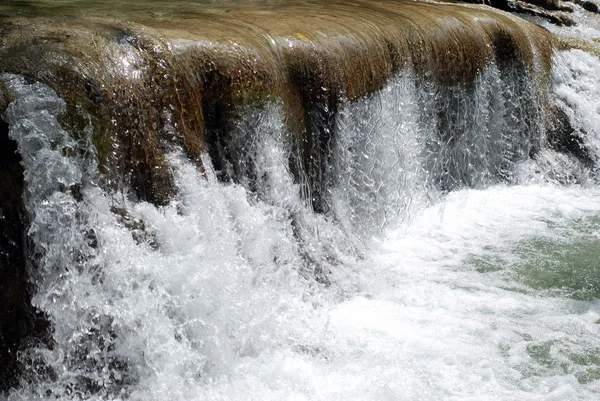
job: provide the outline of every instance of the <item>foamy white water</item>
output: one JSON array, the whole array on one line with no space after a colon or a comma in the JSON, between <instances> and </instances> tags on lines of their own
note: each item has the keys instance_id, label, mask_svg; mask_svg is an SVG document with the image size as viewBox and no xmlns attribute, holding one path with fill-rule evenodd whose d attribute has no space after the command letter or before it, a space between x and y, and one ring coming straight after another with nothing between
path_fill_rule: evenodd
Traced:
<instances>
[{"instance_id":1,"label":"foamy white water","mask_svg":"<svg viewBox=\"0 0 600 401\"><path fill-rule=\"evenodd\" d=\"M563 188L551 186L495 187L484 191L468 190L454 193L438 204L425 210L407 227L370 247L367 260L353 267L353 271L339 280L354 280L356 293L346 293L343 301L325 305L319 313L327 316L326 322L309 319L320 336L300 348L281 349L241 363L232 377L203 388L207 393L200 399L381 400L590 400L598 398L597 370L598 330L600 311L598 303L546 296L524 285L501 266L496 273L479 273L473 259L485 255L503 255L520 242L538 236L552 237L565 225L574 236L597 242L599 232L577 233L580 220L599 216L600 208L597 189Z\"/></svg>"},{"instance_id":2,"label":"foamy white water","mask_svg":"<svg viewBox=\"0 0 600 401\"><path fill-rule=\"evenodd\" d=\"M50 89L9 75L2 78L17 95L4 117L23 157L31 197L27 206L33 222L31 231L41 263L35 305L47 313L54 326L55 349L31 349L25 357L46 363L53 373L31 372L8 400L60 399L167 400L600 400L600 251L600 190L590 179L580 184L560 185L555 172L573 167L574 160L544 148L536 160L529 160L530 151L544 141L532 87L502 80L495 66L489 66L469 92L463 88L442 89L420 82L410 73L399 74L380 94L343 107L334 162L337 175L331 187L332 213L316 215L302 196L306 188L294 181L288 167L289 152L280 103L242 113L235 135L252 140L239 146L257 173L257 192L250 192L241 185L223 184L209 168L206 179L176 148L169 156L179 192L171 204L160 208L102 192L98 185L92 145L73 143L57 122L65 104ZM593 155L598 139L598 111L592 104L598 87L599 60L589 54L573 51L555 55L554 94L576 128L585 130L584 142ZM447 97L449 109L471 110L455 117L427 114L427 106ZM442 125L458 135L454 141L436 136L434 128ZM77 201L65 188L81 185L84 201ZM63 150L70 147L90 150L77 160Z\"/></svg>"}]
</instances>

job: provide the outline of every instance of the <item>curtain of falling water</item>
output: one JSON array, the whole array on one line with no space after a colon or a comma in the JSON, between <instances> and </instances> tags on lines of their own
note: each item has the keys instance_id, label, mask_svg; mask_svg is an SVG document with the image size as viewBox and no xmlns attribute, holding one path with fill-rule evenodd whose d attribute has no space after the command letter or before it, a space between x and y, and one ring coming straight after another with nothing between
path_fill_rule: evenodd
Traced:
<instances>
[{"instance_id":1,"label":"curtain of falling water","mask_svg":"<svg viewBox=\"0 0 600 401\"><path fill-rule=\"evenodd\" d=\"M492 64L470 84L446 88L416 77L411 71L400 71L381 91L342 106L337 119L327 191L332 210L326 214L315 214L306 199L306 182L295 182L290 169L302 165L286 127L281 101L269 101L261 108L240 111L230 145L238 156L239 185L219 182L210 166L204 178L177 148L169 156L179 192L169 205L161 208L130 200L124 195L110 196L100 190L93 146L87 140L75 141L60 127L59 118L65 111L64 102L44 85L26 83L21 77L5 75L1 78L17 96L4 115L22 156L29 196L26 205L32 222L30 231L38 264L34 304L48 315L54 329L52 349L32 348L20 357L28 365L22 387L8 396L12 400L44 398L75 399L204 399L202 388L229 375L248 360L260 360L281 349L317 356L328 320L324 309L358 292L362 285L351 277L368 250L365 238L401 224L449 191L467 187L483 188L499 182L516 182L522 166L531 162L530 157L545 149L541 107L532 96L531 82L504 75ZM559 62L556 75L566 68ZM220 398L240 398L234 393ZM258 395L263 384L254 384Z\"/></svg>"}]
</instances>

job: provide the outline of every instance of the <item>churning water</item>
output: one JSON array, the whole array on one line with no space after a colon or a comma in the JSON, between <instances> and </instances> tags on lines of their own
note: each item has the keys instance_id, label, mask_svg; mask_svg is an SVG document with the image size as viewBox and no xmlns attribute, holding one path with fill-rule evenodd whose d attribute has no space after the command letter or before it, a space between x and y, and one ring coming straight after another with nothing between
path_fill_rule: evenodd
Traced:
<instances>
[{"instance_id":1,"label":"churning water","mask_svg":"<svg viewBox=\"0 0 600 401\"><path fill-rule=\"evenodd\" d=\"M31 219L30 235L40 264L33 303L47 314L54 327L54 349L31 349L21 357L32 367L22 379L22 386L6 396L10 401L43 399L166 400L600 400L600 191L592 171L583 169L573 157L547 149L541 122L545 114L534 97L536 87L527 80L501 74L493 64L470 87L438 88L406 71L398 74L381 92L340 108L328 174L328 213L314 214L308 189L293 179L289 165L292 148L279 101L241 112L233 137L255 174L253 185L222 183L209 167L204 175L175 147L167 160L175 173L178 194L170 204L161 208L120 195L108 195L100 189L94 146L84 138L75 140L61 128L57 118L66 111L64 103L51 89L10 74L0 77L16 96L3 117L22 156L29 196L25 203ZM555 54L552 94L597 163L600 156L600 60L586 53L575 50ZM448 115L434 110L454 110Z\"/></svg>"}]
</instances>

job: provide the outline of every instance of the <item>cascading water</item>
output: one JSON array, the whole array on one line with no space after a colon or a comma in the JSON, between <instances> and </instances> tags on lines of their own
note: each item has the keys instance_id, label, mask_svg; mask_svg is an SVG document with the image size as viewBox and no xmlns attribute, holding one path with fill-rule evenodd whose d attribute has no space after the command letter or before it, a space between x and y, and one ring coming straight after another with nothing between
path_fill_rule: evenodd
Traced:
<instances>
[{"instance_id":1,"label":"cascading water","mask_svg":"<svg viewBox=\"0 0 600 401\"><path fill-rule=\"evenodd\" d=\"M502 79L502 74L494 64L479 75L472 85L447 88L419 79L410 73L404 72L395 77L381 92L347 106L340 112L334 154L338 182L334 190L337 216L345 226L352 225L357 230L381 230L390 226L396 226L410 216L412 211L437 200L441 193L467 186L478 187L513 179L514 164L528 159L534 148L539 148L543 134L542 123L542 112L535 100L530 82L513 79Z\"/></svg>"},{"instance_id":2,"label":"cascading water","mask_svg":"<svg viewBox=\"0 0 600 401\"><path fill-rule=\"evenodd\" d=\"M600 194L594 175L600 153L600 112L596 107L600 61L588 53L572 49L554 54L551 95L576 132L594 167L549 146L543 101L536 97L536 83L516 68L490 63L472 82L444 86L407 68L395 74L382 89L352 102L344 100L337 111L320 202L327 205L323 213L315 213L308 176L303 171L302 152L286 121L284 99L271 99L238 111L228 135L227 152L232 159L213 160L203 153L201 170L177 144L169 145L167 160L177 191L169 203L161 207L129 197L126 187L113 194L103 189L89 119L81 137L74 137L61 126L67 105L51 88L8 73L0 78L13 97L2 117L23 161L32 263L36 263L34 306L46 315L52 327L51 344L33 345L18 356L25 368L19 386L3 396L9 401L42 399L153 400L591 400L600 398L599 322L600 274L598 249ZM212 148L213 159L226 150Z\"/></svg>"}]
</instances>

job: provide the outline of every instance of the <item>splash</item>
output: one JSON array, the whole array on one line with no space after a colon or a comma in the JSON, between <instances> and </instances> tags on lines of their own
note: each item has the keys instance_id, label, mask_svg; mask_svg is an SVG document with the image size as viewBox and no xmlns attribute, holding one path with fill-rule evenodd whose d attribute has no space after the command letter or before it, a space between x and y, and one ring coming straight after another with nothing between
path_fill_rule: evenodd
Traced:
<instances>
[{"instance_id":1,"label":"splash","mask_svg":"<svg viewBox=\"0 0 600 401\"><path fill-rule=\"evenodd\" d=\"M18 357L24 369L20 385L5 395L9 401L44 399L80 400L393 399L593 399L598 393L597 286L594 249L597 241L598 191L593 179L598 155L598 111L590 106L597 97L598 59L577 50L554 54L551 98L545 97L544 75L549 56L547 34L505 15L485 22L467 16L474 8L454 9L457 17L421 18L446 33L418 43L407 40L409 25L379 27L393 39L374 50L365 38L380 44L377 29L366 34L314 38L311 32L296 32L289 38L275 22L273 36L252 30L236 42L218 46L195 37L169 45L153 33L118 28L97 40L115 53L93 52L109 67L95 81L89 56L72 51L81 43L71 37L66 41L71 56L54 58L61 40L52 42L53 55L24 70L37 81L6 73L0 76L10 100L3 117L22 158L31 244L30 273L37 287L32 302L51 322L53 343L26 347ZM557 104L595 164L591 167L567 152L557 152L549 138L550 101ZM72 63L77 69L75 90L54 91L54 77L40 72ZM467 26L482 35L466 35L483 53L472 52L455 40ZM87 32L76 19L64 22L80 37ZM40 25L44 41L58 34L52 25ZM18 21L9 39L18 42L26 22ZM235 20L243 25L254 14L239 9ZM446 6L430 4L427 8L441 16ZM348 9L340 6L341 22L351 19ZM214 33L223 21L217 16L208 31ZM164 34L173 26L152 20ZM343 60L343 73L334 72L335 61ZM381 15L370 9L367 25ZM217 61L196 66L208 54ZM105 33L106 26L95 20L93 28ZM372 66L381 58L385 59L383 71ZM321 21L309 20L317 33ZM310 39L326 48L319 53ZM352 48L362 49L354 62ZM35 43L39 30L27 36Z\"/></svg>"}]
</instances>

